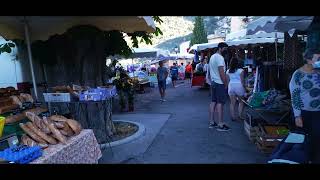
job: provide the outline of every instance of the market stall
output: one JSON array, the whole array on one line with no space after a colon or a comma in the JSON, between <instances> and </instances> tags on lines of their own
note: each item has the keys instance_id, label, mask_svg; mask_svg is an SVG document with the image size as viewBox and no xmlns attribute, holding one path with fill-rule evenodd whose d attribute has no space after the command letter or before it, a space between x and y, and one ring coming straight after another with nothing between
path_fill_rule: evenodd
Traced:
<instances>
[{"instance_id":1,"label":"market stall","mask_svg":"<svg viewBox=\"0 0 320 180\"><path fill-rule=\"evenodd\" d=\"M58 115L50 115L50 114L44 103L35 102L30 94L20 93L12 87L2 88L0 94L0 109L1 113L0 124L0 140L1 144L0 149L0 158L8 162L21 163L29 163L34 160L37 159L34 163L97 163L101 155L98 142L92 130L83 130L79 122L73 119Z\"/></svg>"},{"instance_id":2,"label":"market stall","mask_svg":"<svg viewBox=\"0 0 320 180\"><path fill-rule=\"evenodd\" d=\"M252 87L248 92L246 97L240 99L246 106L245 114L244 129L250 140L256 144L258 149L265 153L271 153L283 140L293 128L293 126L290 120L292 119L290 94L288 91L288 83L290 78L288 70L296 69L302 61L299 57L298 52L302 52L303 46L305 46L305 38L293 32L289 32L281 33L274 28L283 20L283 17L265 17L248 25L245 35L242 31L240 38L227 41L229 45L246 50L245 56L250 55L253 59L260 60L256 64L250 67L252 73L247 76L247 80L251 81ZM301 23L296 28L305 28ZM263 37L253 39L251 38L258 35ZM286 26L286 30L290 30L290 28ZM247 39L244 37L252 37ZM289 17L288 19L293 19ZM304 23L305 25L309 23Z\"/></svg>"}]
</instances>

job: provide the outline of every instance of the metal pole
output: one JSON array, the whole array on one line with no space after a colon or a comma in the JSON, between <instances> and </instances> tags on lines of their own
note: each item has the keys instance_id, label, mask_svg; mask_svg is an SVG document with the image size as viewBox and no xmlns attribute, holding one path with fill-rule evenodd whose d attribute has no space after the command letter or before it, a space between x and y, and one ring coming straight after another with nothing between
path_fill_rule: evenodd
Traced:
<instances>
[{"instance_id":1,"label":"metal pole","mask_svg":"<svg viewBox=\"0 0 320 180\"><path fill-rule=\"evenodd\" d=\"M275 32L275 47L276 61L276 66L278 71L277 74L278 79L279 79L279 75L280 77L279 73L278 58L277 43L278 39L277 36L277 32Z\"/></svg>"},{"instance_id":2,"label":"metal pole","mask_svg":"<svg viewBox=\"0 0 320 180\"><path fill-rule=\"evenodd\" d=\"M25 17L24 18L24 25L25 33L25 37L27 44L28 55L30 66L32 78L34 91L36 99L37 102L38 98L37 87L34 73L33 62L32 58L31 45L29 35L28 23Z\"/></svg>"}]
</instances>

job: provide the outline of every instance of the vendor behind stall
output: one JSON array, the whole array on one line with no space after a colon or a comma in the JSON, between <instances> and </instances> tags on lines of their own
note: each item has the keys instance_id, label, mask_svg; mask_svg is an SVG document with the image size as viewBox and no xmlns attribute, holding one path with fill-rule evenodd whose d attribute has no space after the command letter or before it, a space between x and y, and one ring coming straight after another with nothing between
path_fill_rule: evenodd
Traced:
<instances>
[{"instance_id":1,"label":"vendor behind stall","mask_svg":"<svg viewBox=\"0 0 320 180\"><path fill-rule=\"evenodd\" d=\"M320 163L320 119L319 121L320 113L320 49L307 49L304 55L305 63L304 65L293 73L289 86L292 100L292 105L295 118L295 122L296 126L303 129L309 135L311 142L311 159L313 163Z\"/></svg>"},{"instance_id":2,"label":"vendor behind stall","mask_svg":"<svg viewBox=\"0 0 320 180\"><path fill-rule=\"evenodd\" d=\"M204 61L206 60L202 59L201 59L200 63L197 64L195 70L195 72L199 73L203 73L204 71L204 65L205 67Z\"/></svg>"}]
</instances>

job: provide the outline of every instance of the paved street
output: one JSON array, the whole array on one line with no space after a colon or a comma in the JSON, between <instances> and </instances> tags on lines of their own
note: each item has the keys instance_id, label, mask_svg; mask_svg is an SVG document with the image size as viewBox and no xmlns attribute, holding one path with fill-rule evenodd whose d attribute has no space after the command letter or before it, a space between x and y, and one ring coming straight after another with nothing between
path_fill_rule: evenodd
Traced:
<instances>
[{"instance_id":1,"label":"paved street","mask_svg":"<svg viewBox=\"0 0 320 180\"><path fill-rule=\"evenodd\" d=\"M139 95L139 99L135 106L135 110L134 114L140 114L144 113L153 114L170 114L169 118L143 154L125 161L127 163L264 163L267 157L261 153L256 149L255 145L250 142L244 133L243 123L237 122L231 122L228 108L225 112L225 119L232 129L230 132L219 132L214 129L208 129L208 105L210 101L209 92L210 91L196 87L190 88L190 85L184 84L179 84L177 88L167 87L167 102L161 103L157 87L153 89L153 92Z\"/></svg>"}]
</instances>

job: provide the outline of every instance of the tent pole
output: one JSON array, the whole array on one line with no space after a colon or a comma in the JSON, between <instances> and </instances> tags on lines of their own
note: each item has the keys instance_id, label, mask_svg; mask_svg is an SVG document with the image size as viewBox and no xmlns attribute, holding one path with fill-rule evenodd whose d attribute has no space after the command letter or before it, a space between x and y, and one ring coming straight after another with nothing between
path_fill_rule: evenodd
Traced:
<instances>
[{"instance_id":1,"label":"tent pole","mask_svg":"<svg viewBox=\"0 0 320 180\"><path fill-rule=\"evenodd\" d=\"M32 78L33 84L34 92L36 99L37 101L38 99L37 87L36 82L34 72L32 56L31 47L30 39L29 34L28 24L26 19L24 16L24 25L25 33L25 37L27 44L28 55L30 66Z\"/></svg>"},{"instance_id":2,"label":"tent pole","mask_svg":"<svg viewBox=\"0 0 320 180\"><path fill-rule=\"evenodd\" d=\"M278 71L277 74L278 79L279 79L279 75L280 77L279 73L278 58L278 52L277 43L278 39L277 36L277 32L275 32L275 47L276 61L276 66Z\"/></svg>"}]
</instances>

